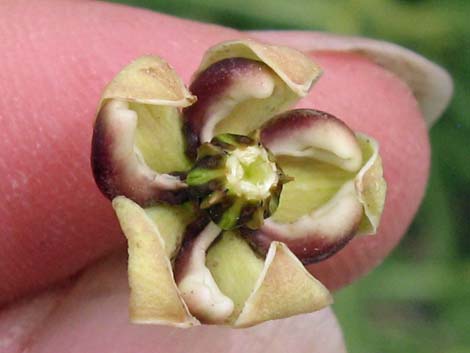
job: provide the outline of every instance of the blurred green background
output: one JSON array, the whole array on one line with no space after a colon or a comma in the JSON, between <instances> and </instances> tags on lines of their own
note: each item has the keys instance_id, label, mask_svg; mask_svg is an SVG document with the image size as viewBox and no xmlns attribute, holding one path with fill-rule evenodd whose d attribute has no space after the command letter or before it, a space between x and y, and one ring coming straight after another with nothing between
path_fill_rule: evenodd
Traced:
<instances>
[{"instance_id":1,"label":"blurred green background","mask_svg":"<svg viewBox=\"0 0 470 353\"><path fill-rule=\"evenodd\" d=\"M336 294L335 309L343 328L350 353L392 353L399 352L432 353L470 353L470 106L468 102L470 94L470 0L353 0L322 1L318 0L260 0L245 2L230 0L183 0L179 1L157 0L115 0L122 3L149 8L170 14L242 29L307 29L366 36L395 42L420 53L445 67L453 76L455 83L455 95L450 107L442 118L431 130L431 140L433 151L431 176L425 200L407 236L382 266L363 279Z\"/></svg>"}]
</instances>

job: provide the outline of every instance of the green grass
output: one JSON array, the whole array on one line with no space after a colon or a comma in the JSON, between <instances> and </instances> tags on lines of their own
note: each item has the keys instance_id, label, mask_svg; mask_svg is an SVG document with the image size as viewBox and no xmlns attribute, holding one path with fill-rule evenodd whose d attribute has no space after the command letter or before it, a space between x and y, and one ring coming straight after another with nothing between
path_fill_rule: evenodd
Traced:
<instances>
[{"instance_id":1,"label":"green grass","mask_svg":"<svg viewBox=\"0 0 470 353\"><path fill-rule=\"evenodd\" d=\"M368 276L337 294L335 309L344 330L350 353L400 352L431 353L459 353L470 352L470 244L470 151L469 147L470 125L470 20L470 0L429 1L421 0L360 0L350 1L290 0L260 0L248 2L243 6L237 0L187 0L177 1L155 0L115 1L149 8L183 17L245 29L301 29L324 30L338 33L369 36L398 43L422 54L447 68L455 80L455 95L450 107L431 132L433 154L431 179L425 200L406 238L385 263Z\"/></svg>"}]
</instances>

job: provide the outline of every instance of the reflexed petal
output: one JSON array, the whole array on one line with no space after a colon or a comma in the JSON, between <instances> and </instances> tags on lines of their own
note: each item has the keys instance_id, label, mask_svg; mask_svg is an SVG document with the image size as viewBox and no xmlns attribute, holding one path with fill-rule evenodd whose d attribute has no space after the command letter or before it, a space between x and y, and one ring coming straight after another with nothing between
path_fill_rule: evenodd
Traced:
<instances>
[{"instance_id":1,"label":"reflexed petal","mask_svg":"<svg viewBox=\"0 0 470 353\"><path fill-rule=\"evenodd\" d=\"M264 268L252 293L248 299L239 317L234 324L237 327L248 327L265 321L278 319L319 310L333 303L331 295L325 287L309 273L293 253L283 243L272 242L267 255Z\"/></svg>"},{"instance_id":2,"label":"reflexed petal","mask_svg":"<svg viewBox=\"0 0 470 353\"><path fill-rule=\"evenodd\" d=\"M150 219L142 208L132 201L122 196L113 199L113 206L115 210L123 231L128 240L128 250L129 254L128 267L128 276L130 289L129 312L131 321L137 323L144 323L163 324L181 327L190 327L198 324L197 320L192 316L183 300L175 282L170 261L165 250L165 243L157 227Z\"/></svg>"},{"instance_id":3,"label":"reflexed petal","mask_svg":"<svg viewBox=\"0 0 470 353\"><path fill-rule=\"evenodd\" d=\"M196 103L184 111L186 136L188 141L188 155L195 157L195 151L199 144L210 141L214 135L224 133L233 133L246 135L259 127L277 113L286 109L307 94L313 83L320 75L321 71L319 67L303 54L291 48L266 45L249 40L225 42L210 49L203 58L202 63L192 82L190 89L199 99Z\"/></svg>"},{"instance_id":4,"label":"reflexed petal","mask_svg":"<svg viewBox=\"0 0 470 353\"><path fill-rule=\"evenodd\" d=\"M176 73L170 68L168 64L158 57L144 56L131 63L121 71L105 89L99 107L95 124L92 145L92 166L95 180L101 191L110 199L122 194L143 205L148 205L162 199L171 202L180 202L178 195L166 191L179 189L185 186L179 178L165 173L185 170L189 168L189 164L184 155L184 143L181 131L181 121L178 108L191 104L196 99L187 90Z\"/></svg>"}]
</instances>

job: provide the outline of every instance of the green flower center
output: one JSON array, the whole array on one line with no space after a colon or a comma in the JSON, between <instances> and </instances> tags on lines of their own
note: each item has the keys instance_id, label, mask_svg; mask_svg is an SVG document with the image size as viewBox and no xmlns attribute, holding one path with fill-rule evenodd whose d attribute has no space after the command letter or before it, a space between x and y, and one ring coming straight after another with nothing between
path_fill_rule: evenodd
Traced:
<instances>
[{"instance_id":1,"label":"green flower center","mask_svg":"<svg viewBox=\"0 0 470 353\"><path fill-rule=\"evenodd\" d=\"M244 197L248 200L262 200L270 197L270 189L277 184L279 178L278 176L276 164L270 161L267 152L264 148L256 146L251 146L241 149L235 149L227 158L225 166L226 166L227 189L238 196Z\"/></svg>"},{"instance_id":2,"label":"green flower center","mask_svg":"<svg viewBox=\"0 0 470 353\"><path fill-rule=\"evenodd\" d=\"M202 144L198 150L198 157L195 164L188 174L186 180L191 194L199 204L200 208L206 211L210 218L223 229L231 229L245 226L254 229L261 227L265 218L269 217L277 208L282 187L286 180L284 175L276 163L273 156L263 147L257 136L247 136L231 134L223 134L215 137L208 143Z\"/></svg>"}]
</instances>

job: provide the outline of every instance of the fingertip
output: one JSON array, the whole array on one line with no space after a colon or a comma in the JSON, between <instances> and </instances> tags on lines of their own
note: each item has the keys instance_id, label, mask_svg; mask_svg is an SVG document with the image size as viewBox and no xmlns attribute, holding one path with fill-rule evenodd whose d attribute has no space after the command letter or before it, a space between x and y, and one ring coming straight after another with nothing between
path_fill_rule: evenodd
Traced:
<instances>
[{"instance_id":1,"label":"fingertip","mask_svg":"<svg viewBox=\"0 0 470 353\"><path fill-rule=\"evenodd\" d=\"M269 322L246 329L235 329L218 326L201 326L188 329L178 329L162 326L129 324L127 305L129 293L126 278L125 253L119 253L108 257L90 267L85 272L68 291L61 292L58 304L48 316L32 329L34 339L29 342L28 349L32 352L66 351L72 353L110 351L121 353L128 353L138 351L143 353L161 351L170 353L193 352L236 352L259 353L267 351L274 353L292 352L327 353L345 353L346 350L341 329L331 308L326 308L317 312ZM29 304L26 309L33 314L37 311L36 316L44 312L42 308ZM0 328L3 322L0 316Z\"/></svg>"},{"instance_id":2,"label":"fingertip","mask_svg":"<svg viewBox=\"0 0 470 353\"><path fill-rule=\"evenodd\" d=\"M407 85L393 74L358 54L318 53L313 55L320 63L330 67L328 71L334 71L330 78L319 84L318 90L324 93L317 96L312 92L314 102L344 120L356 130L369 134L379 141L385 177L388 187L385 205L380 226L376 235L356 238L341 252L334 257L311 267L312 272L330 288L335 289L350 283L382 262L403 236L411 223L424 195L429 172L430 158L430 147L427 126L415 98Z\"/></svg>"},{"instance_id":3,"label":"fingertip","mask_svg":"<svg viewBox=\"0 0 470 353\"><path fill-rule=\"evenodd\" d=\"M310 267L312 272L332 290L350 283L379 264L398 243L410 224L420 204L424 194L429 172L430 150L427 126L415 98L409 88L393 74L358 54L325 53L311 53L315 60L325 67L324 79L312 91L312 103L346 121L353 129L370 135L379 141L385 177L388 187L385 205L380 226L376 235L355 238L345 249L330 259Z\"/></svg>"},{"instance_id":4,"label":"fingertip","mask_svg":"<svg viewBox=\"0 0 470 353\"><path fill-rule=\"evenodd\" d=\"M301 107L308 107L326 111L343 120L354 129L370 135L379 141L385 176L388 184L388 192L380 226L376 235L355 238L341 251L325 261L309 266L312 273L331 289L337 289L353 281L379 264L397 244L406 231L416 212L423 197L429 172L430 150L427 125L416 99L408 85L394 73L379 65L363 54L345 50L311 50L307 52L325 71L310 93L300 104ZM308 42L314 39L322 40L322 34L316 33L313 38L306 32L297 33L281 32L256 32L256 38L276 43L276 37L280 37L280 44L291 45L304 50L308 48Z\"/></svg>"}]
</instances>

